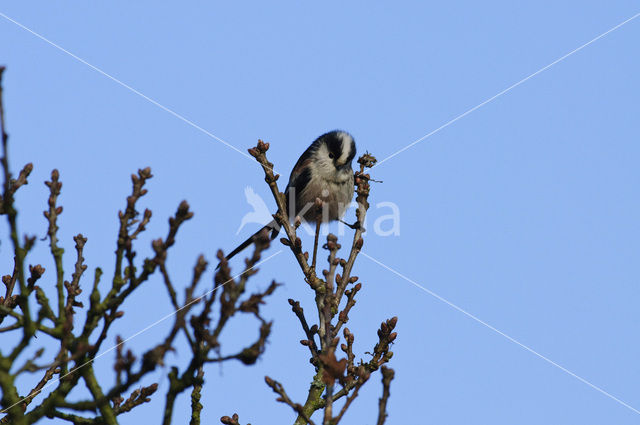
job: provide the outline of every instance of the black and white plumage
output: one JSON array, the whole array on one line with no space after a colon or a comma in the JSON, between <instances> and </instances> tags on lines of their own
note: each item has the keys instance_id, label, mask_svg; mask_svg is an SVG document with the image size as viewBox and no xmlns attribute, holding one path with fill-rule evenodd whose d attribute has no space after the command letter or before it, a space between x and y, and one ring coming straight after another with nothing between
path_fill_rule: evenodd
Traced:
<instances>
[{"instance_id":1,"label":"black and white plumage","mask_svg":"<svg viewBox=\"0 0 640 425\"><path fill-rule=\"evenodd\" d=\"M315 222L317 212L313 205L317 197L324 202L323 212L320 218L322 222L334 221L341 218L350 204L354 194L354 173L352 167L352 162L356 152L355 142L352 136L346 132L337 130L323 134L312 143L299 158L292 171L285 191L286 203L290 220L299 217L304 221ZM270 233L271 240L275 238L280 230L280 226L273 220L241 244L226 256L227 261L253 243L258 235L265 230Z\"/></svg>"}]
</instances>

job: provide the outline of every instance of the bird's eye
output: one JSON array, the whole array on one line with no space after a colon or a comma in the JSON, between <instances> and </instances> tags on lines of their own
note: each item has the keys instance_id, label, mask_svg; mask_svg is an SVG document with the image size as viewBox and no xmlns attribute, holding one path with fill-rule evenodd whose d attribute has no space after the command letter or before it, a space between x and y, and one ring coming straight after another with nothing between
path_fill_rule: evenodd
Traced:
<instances>
[{"instance_id":1,"label":"bird's eye","mask_svg":"<svg viewBox=\"0 0 640 425\"><path fill-rule=\"evenodd\" d=\"M334 158L334 154L333 153L329 153L329 158L332 159Z\"/></svg>"}]
</instances>

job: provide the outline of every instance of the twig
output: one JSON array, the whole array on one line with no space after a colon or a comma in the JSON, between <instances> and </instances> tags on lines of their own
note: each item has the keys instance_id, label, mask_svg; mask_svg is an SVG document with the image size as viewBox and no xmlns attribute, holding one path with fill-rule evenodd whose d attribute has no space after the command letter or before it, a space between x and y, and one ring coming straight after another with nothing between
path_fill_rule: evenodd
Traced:
<instances>
[{"instance_id":1,"label":"twig","mask_svg":"<svg viewBox=\"0 0 640 425\"><path fill-rule=\"evenodd\" d=\"M239 421L239 416L235 413L231 416L233 417L225 416L221 417L220 421L224 424L227 425L241 425ZM252 424L248 424L246 425L250 425Z\"/></svg>"},{"instance_id":2,"label":"twig","mask_svg":"<svg viewBox=\"0 0 640 425\"><path fill-rule=\"evenodd\" d=\"M383 392L382 396L379 400L379 413L377 423L377 425L383 425L388 415L386 410L387 404L390 394L390 384L394 377L395 373L393 369L382 366L381 370L382 374L382 378Z\"/></svg>"},{"instance_id":3,"label":"twig","mask_svg":"<svg viewBox=\"0 0 640 425\"><path fill-rule=\"evenodd\" d=\"M114 405L114 412L118 415L127 412L131 410L135 407L150 401L149 396L153 394L158 389L158 384L154 382L154 384L134 390L131 394L129 398L122 404L118 403Z\"/></svg>"},{"instance_id":4,"label":"twig","mask_svg":"<svg viewBox=\"0 0 640 425\"><path fill-rule=\"evenodd\" d=\"M57 230L58 232L57 219L63 210L62 206L57 206L57 199L60 194L62 184L59 180L59 173L55 168L51 173L51 180L44 183L49 188L50 194L48 200L48 210L43 213L48 221L48 228L47 233L50 243L50 251L55 263L56 271L56 281L55 285L57 293L58 311L58 321L57 326L62 326L66 322L64 290L64 280L63 261L62 257L64 250L58 246Z\"/></svg>"},{"instance_id":5,"label":"twig","mask_svg":"<svg viewBox=\"0 0 640 425\"><path fill-rule=\"evenodd\" d=\"M291 310L295 313L299 320L307 338L307 340L301 341L302 345L308 346L313 358L317 358L318 354L318 350L315 341L315 329L311 329L308 324L304 315L304 311L299 302L292 299L287 300L293 309Z\"/></svg>"},{"instance_id":6,"label":"twig","mask_svg":"<svg viewBox=\"0 0 640 425\"><path fill-rule=\"evenodd\" d=\"M368 375L365 377L361 378L355 386L355 388L351 394L347 398L337 417L333 421L333 423L338 423L346 412L352 403L358 395L360 388L365 384L369 377Z\"/></svg>"},{"instance_id":7,"label":"twig","mask_svg":"<svg viewBox=\"0 0 640 425\"><path fill-rule=\"evenodd\" d=\"M363 227L367 211L369 207L368 198L370 189L369 182L370 176L364 173L365 169L373 167L377 161L375 157L367 153L359 158L360 170L356 174L355 178L356 190L357 195L356 200L358 207L356 211L357 223L358 224L354 234L352 245L348 260L342 264L343 272L342 277L338 285L336 296L337 302L341 299L346 287L350 280L350 275L357 256L363 245L363 240L362 235L365 229Z\"/></svg>"},{"instance_id":8,"label":"twig","mask_svg":"<svg viewBox=\"0 0 640 425\"><path fill-rule=\"evenodd\" d=\"M302 405L293 402L286 393L281 383L272 379L267 376L264 380L271 389L280 396L276 400L288 405L297 413L304 418L305 421L310 425L315 425L305 411Z\"/></svg>"}]
</instances>

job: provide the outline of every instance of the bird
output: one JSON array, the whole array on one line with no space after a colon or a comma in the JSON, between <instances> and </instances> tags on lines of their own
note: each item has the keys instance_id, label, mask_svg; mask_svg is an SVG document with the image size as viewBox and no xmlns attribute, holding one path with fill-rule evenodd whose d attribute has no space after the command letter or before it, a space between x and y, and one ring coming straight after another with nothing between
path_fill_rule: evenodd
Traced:
<instances>
[{"instance_id":1,"label":"bird","mask_svg":"<svg viewBox=\"0 0 640 425\"><path fill-rule=\"evenodd\" d=\"M286 205L291 221L298 216L302 221L313 222L318 221L317 211L314 207L317 198L323 201L323 210L320 220L324 223L340 220L351 203L355 189L352 162L356 154L356 145L353 136L346 131L334 130L319 136L301 155L292 170L285 192ZM280 231L280 227L275 220L272 220L224 257L227 261L255 242L259 235L266 230L273 241Z\"/></svg>"}]
</instances>

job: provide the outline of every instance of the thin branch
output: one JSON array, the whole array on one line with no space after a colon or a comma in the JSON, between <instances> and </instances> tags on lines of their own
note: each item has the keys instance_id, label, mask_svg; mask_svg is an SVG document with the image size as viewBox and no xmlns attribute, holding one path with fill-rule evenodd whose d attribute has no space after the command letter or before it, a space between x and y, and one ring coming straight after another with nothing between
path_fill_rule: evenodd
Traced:
<instances>
[{"instance_id":1,"label":"thin branch","mask_svg":"<svg viewBox=\"0 0 640 425\"><path fill-rule=\"evenodd\" d=\"M382 366L381 370L382 372L382 378L383 392L382 396L379 400L379 414L378 416L377 425L384 425L385 420L388 416L387 411L387 405L390 394L390 384L394 377L395 373L393 369Z\"/></svg>"},{"instance_id":2,"label":"thin branch","mask_svg":"<svg viewBox=\"0 0 640 425\"><path fill-rule=\"evenodd\" d=\"M364 172L366 168L370 168L374 166L377 161L372 155L366 154L357 160L360 165L360 169L355 176L356 191L357 195L356 200L358 207L356 211L357 222L349 257L343 265L343 270L342 277L338 283L338 287L336 295L337 302L341 299L347 285L350 281L350 275L357 256L362 248L364 242L362 236L365 230L363 227L367 211L369 207L368 198L370 189L369 182L370 176Z\"/></svg>"},{"instance_id":3,"label":"thin branch","mask_svg":"<svg viewBox=\"0 0 640 425\"><path fill-rule=\"evenodd\" d=\"M310 425L315 425L313 421L312 421L302 405L293 402L286 393L282 384L268 377L265 377L265 381L270 388L279 396L276 400L283 403L288 405L306 421Z\"/></svg>"},{"instance_id":4,"label":"thin branch","mask_svg":"<svg viewBox=\"0 0 640 425\"><path fill-rule=\"evenodd\" d=\"M299 320L307 338L307 340L301 340L302 345L308 346L312 356L315 359L318 355L318 349L316 345L315 338L315 334L317 330L317 326L314 328L310 328L308 324L304 315L304 311L299 302L292 299L287 300L292 307L292 311L295 313Z\"/></svg>"},{"instance_id":5,"label":"thin branch","mask_svg":"<svg viewBox=\"0 0 640 425\"><path fill-rule=\"evenodd\" d=\"M191 416L190 425L200 425L201 419L201 413L203 406L200 401L201 397L202 386L204 381L204 373L203 362L198 367L191 395ZM201 349L204 349L204 343L202 340L199 344Z\"/></svg>"}]
</instances>

